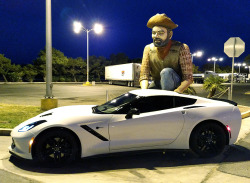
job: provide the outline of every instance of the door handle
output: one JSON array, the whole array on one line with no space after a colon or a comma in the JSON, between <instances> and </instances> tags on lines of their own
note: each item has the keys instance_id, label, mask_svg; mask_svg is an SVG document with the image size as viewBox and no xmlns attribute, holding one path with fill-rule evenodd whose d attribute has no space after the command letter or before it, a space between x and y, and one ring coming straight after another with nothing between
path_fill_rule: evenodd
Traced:
<instances>
[{"instance_id":1,"label":"door handle","mask_svg":"<svg viewBox=\"0 0 250 183\"><path fill-rule=\"evenodd\" d=\"M183 115L186 114L186 111L181 111Z\"/></svg>"},{"instance_id":2,"label":"door handle","mask_svg":"<svg viewBox=\"0 0 250 183\"><path fill-rule=\"evenodd\" d=\"M104 128L105 127L101 127L97 126L96 129Z\"/></svg>"}]
</instances>

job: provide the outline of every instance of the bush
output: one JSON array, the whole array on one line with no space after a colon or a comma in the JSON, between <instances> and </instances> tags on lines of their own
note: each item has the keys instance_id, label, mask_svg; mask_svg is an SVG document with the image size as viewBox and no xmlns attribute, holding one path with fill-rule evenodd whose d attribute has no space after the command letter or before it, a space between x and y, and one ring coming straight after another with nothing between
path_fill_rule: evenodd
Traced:
<instances>
[{"instance_id":1,"label":"bush","mask_svg":"<svg viewBox=\"0 0 250 183\"><path fill-rule=\"evenodd\" d=\"M60 77L59 80L59 82L65 82L66 81L64 77Z\"/></svg>"}]
</instances>

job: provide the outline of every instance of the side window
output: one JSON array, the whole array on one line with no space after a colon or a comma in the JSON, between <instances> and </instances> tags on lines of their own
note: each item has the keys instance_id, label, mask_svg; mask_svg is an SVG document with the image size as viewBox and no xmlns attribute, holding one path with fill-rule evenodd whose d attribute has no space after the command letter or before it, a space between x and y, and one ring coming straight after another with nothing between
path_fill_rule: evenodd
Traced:
<instances>
[{"instance_id":1,"label":"side window","mask_svg":"<svg viewBox=\"0 0 250 183\"><path fill-rule=\"evenodd\" d=\"M161 110L172 108L173 108L173 97L169 96L154 96L152 97L144 97L142 98L137 102L133 104L133 108L135 108L139 109L141 113L150 112Z\"/></svg>"},{"instance_id":2,"label":"side window","mask_svg":"<svg viewBox=\"0 0 250 183\"><path fill-rule=\"evenodd\" d=\"M130 109L132 109L130 102L129 104L127 104L123 106L113 113L116 114L127 114L128 113Z\"/></svg>"},{"instance_id":3,"label":"side window","mask_svg":"<svg viewBox=\"0 0 250 183\"><path fill-rule=\"evenodd\" d=\"M181 97L175 97L174 104L175 107L180 107L194 104L197 100L196 99Z\"/></svg>"}]
</instances>

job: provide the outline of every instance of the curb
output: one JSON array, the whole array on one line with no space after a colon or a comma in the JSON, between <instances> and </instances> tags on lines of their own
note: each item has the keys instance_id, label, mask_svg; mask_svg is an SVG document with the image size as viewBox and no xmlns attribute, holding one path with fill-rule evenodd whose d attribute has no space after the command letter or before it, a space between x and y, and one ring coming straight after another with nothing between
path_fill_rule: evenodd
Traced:
<instances>
[{"instance_id":1,"label":"curb","mask_svg":"<svg viewBox=\"0 0 250 183\"><path fill-rule=\"evenodd\" d=\"M250 111L246 111L248 112L241 113L242 120L243 119L244 119L248 117L250 117Z\"/></svg>"},{"instance_id":2,"label":"curb","mask_svg":"<svg viewBox=\"0 0 250 183\"><path fill-rule=\"evenodd\" d=\"M10 136L10 134L12 130L13 129L6 129L0 128L0 136Z\"/></svg>"},{"instance_id":3,"label":"curb","mask_svg":"<svg viewBox=\"0 0 250 183\"><path fill-rule=\"evenodd\" d=\"M0 128L0 136L10 136L10 134L12 130L13 129L6 129ZM248 112L241 113L242 120L243 119L250 117L250 111L246 111Z\"/></svg>"}]
</instances>

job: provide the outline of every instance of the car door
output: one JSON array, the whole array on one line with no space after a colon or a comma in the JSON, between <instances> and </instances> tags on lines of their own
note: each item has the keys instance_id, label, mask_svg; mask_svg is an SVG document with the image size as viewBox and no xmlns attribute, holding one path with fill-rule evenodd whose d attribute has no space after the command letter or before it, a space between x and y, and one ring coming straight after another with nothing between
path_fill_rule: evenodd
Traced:
<instances>
[{"instance_id":1,"label":"car door","mask_svg":"<svg viewBox=\"0 0 250 183\"><path fill-rule=\"evenodd\" d=\"M110 145L110 151L118 151L124 149L149 149L155 146L160 146L168 144L172 142L176 139L182 128L184 123L184 118L182 112L177 109L173 108L173 97L158 96L156 97L146 97L142 99L131 107L139 109L142 112L138 115L133 115L132 119L126 119L124 114L118 114L114 115L109 123Z\"/></svg>"}]
</instances>

